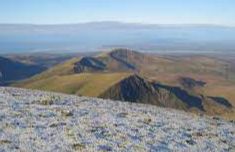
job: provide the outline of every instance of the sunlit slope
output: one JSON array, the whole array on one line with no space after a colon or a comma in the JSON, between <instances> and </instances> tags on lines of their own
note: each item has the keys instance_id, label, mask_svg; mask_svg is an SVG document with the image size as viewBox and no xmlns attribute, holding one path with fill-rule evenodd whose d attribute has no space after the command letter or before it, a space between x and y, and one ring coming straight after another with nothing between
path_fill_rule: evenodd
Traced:
<instances>
[{"instance_id":1,"label":"sunlit slope","mask_svg":"<svg viewBox=\"0 0 235 152\"><path fill-rule=\"evenodd\" d=\"M70 60L69 60L64 63L57 65L42 73L30 79L31 80L36 80L48 78L52 76L58 76L65 75L69 75L74 73L73 71L74 63L78 62L81 59L79 58L74 58Z\"/></svg>"},{"instance_id":2,"label":"sunlit slope","mask_svg":"<svg viewBox=\"0 0 235 152\"><path fill-rule=\"evenodd\" d=\"M56 66L43 73L28 80L15 85L22 87L40 89L58 91L67 93L78 94L81 92L81 95L90 95L90 91L80 88L88 88L93 85L88 85L88 77L90 82L94 81L94 85L99 84L106 83L105 87L113 85L112 81L116 82L116 75L122 75L128 73L136 73L139 75L152 81L158 82L172 86L178 86L183 88L189 92L195 93L199 95L222 97L228 99L235 107L235 98L234 94L235 90L235 72L225 68L230 64L228 62L205 55L184 55L180 56L168 55L155 55L142 53L126 49L115 49L110 52L104 52L96 56L90 57L75 58L64 63ZM189 78L198 81L202 81L205 85L189 89L184 87L179 80L182 78ZM91 93L91 95L96 95L99 93ZM82 90L79 93L78 88ZM99 92L103 92L102 88ZM106 78L110 76L112 78Z\"/></svg>"},{"instance_id":3,"label":"sunlit slope","mask_svg":"<svg viewBox=\"0 0 235 152\"><path fill-rule=\"evenodd\" d=\"M99 95L113 85L129 75L129 73L82 73L80 74L65 75L59 76L54 76L34 81L32 79L30 82L26 82L26 84L21 84L18 86L22 86L25 88L37 89L51 91L67 93L71 94L75 94L84 96L88 96L95 97Z\"/></svg>"},{"instance_id":4,"label":"sunlit slope","mask_svg":"<svg viewBox=\"0 0 235 152\"><path fill-rule=\"evenodd\" d=\"M227 62L210 57L197 55L191 56L166 56L146 54L126 49L115 49L110 52L105 52L99 55L72 59L62 64L56 66L32 78L14 85L19 87L74 94L83 96L98 97L109 99L133 102L137 102L151 104L159 106L168 107L188 111L204 113L211 115L222 115L229 119L234 119L234 113L235 99L234 94L235 86L235 82L233 78L234 73L230 72L227 78L226 69Z\"/></svg>"},{"instance_id":5,"label":"sunlit slope","mask_svg":"<svg viewBox=\"0 0 235 152\"><path fill-rule=\"evenodd\" d=\"M144 69L142 75L150 78L151 80L164 83L170 85L178 86L183 87L179 80L180 78L185 77L191 78L195 80L205 82L205 85L202 87L198 87L192 90L191 91L208 96L218 96L223 97L227 99L235 106L235 72L227 68L232 65L228 62L207 56L194 55L196 56L185 56L174 58L176 57L165 57L171 62L164 62L163 64L159 64L155 65L155 70L148 72L149 70Z\"/></svg>"}]
</instances>

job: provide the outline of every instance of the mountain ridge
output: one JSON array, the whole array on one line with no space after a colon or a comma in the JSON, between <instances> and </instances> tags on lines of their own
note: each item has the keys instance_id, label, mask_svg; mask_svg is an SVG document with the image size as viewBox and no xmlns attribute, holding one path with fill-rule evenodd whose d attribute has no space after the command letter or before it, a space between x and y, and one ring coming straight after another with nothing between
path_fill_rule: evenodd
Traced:
<instances>
[{"instance_id":1,"label":"mountain ridge","mask_svg":"<svg viewBox=\"0 0 235 152\"><path fill-rule=\"evenodd\" d=\"M222 96L202 94L200 91L208 85L206 81L197 80L190 77L180 77L175 80L180 83L178 87L176 84L172 85L156 81L159 80L153 77L157 76L163 70L171 70L175 64L178 64L178 60L174 61L167 58L150 56L145 54L134 51L133 50L117 48L117 49L90 57L75 58L53 68L33 78L15 85L16 86L34 89L39 89L80 95L83 96L99 97L108 99L151 104L158 106L169 107L197 113L204 113L212 115L214 114L222 115L226 113L232 114L234 110L233 104L229 100ZM211 71L210 65L214 67L214 60L208 59L204 57L202 64L208 66ZM178 68L182 68L181 63ZM186 60L193 60L190 58ZM166 65L170 67L165 68ZM188 62L187 65L191 66Z\"/></svg>"}]
</instances>

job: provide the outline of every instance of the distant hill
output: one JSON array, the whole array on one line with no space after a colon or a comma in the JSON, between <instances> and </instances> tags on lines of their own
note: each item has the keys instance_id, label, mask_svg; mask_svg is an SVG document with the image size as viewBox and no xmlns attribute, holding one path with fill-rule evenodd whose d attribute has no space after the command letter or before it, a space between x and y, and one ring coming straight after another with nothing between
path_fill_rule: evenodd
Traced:
<instances>
[{"instance_id":1,"label":"distant hill","mask_svg":"<svg viewBox=\"0 0 235 152\"><path fill-rule=\"evenodd\" d=\"M101 54L95 57L84 57L79 61L76 63L74 69L76 73L102 71L117 72L124 71L128 71L132 72L140 70L147 61L150 65L149 61L150 62L155 60L149 56L132 50L126 49L115 49L110 52Z\"/></svg>"},{"instance_id":2,"label":"distant hill","mask_svg":"<svg viewBox=\"0 0 235 152\"><path fill-rule=\"evenodd\" d=\"M39 52L37 53L22 53L10 54L12 53L2 55L2 56L11 60L20 62L25 64L29 64L38 65L48 68L49 68L58 64L65 62L65 61L73 58L76 57L82 56L82 54L76 53L67 53L63 54L57 53L59 54L53 53L47 53Z\"/></svg>"},{"instance_id":3,"label":"distant hill","mask_svg":"<svg viewBox=\"0 0 235 152\"><path fill-rule=\"evenodd\" d=\"M42 66L34 65L27 64L16 61L11 60L3 57L0 57L0 85L5 85L11 82L12 82L25 79L30 77L41 72L45 70L46 68Z\"/></svg>"},{"instance_id":4,"label":"distant hill","mask_svg":"<svg viewBox=\"0 0 235 152\"><path fill-rule=\"evenodd\" d=\"M65 54L42 53L25 53L19 54L15 53L17 54L5 54L1 56L0 57L0 64L1 80L0 80L2 85L9 85L14 82L20 80L32 77L36 74L42 73L44 71L58 64L60 64L66 61L76 57L82 56L82 54L81 53ZM90 55L93 53L84 53Z\"/></svg>"},{"instance_id":5,"label":"distant hill","mask_svg":"<svg viewBox=\"0 0 235 152\"><path fill-rule=\"evenodd\" d=\"M189 111L193 111L205 113L214 115L215 114L222 114L228 112L234 113L233 108L230 102L223 98L215 97L211 97L201 96L197 94L193 93L188 90L182 89L179 87L172 86L156 83L151 82L137 75L131 75L119 81L119 82L112 86L100 95L99 97L103 98L108 99L138 103L142 103L155 105L163 107L167 107L184 110ZM213 106L213 110L211 110L212 108Z\"/></svg>"},{"instance_id":6,"label":"distant hill","mask_svg":"<svg viewBox=\"0 0 235 152\"><path fill-rule=\"evenodd\" d=\"M27 88L53 91L79 95L84 96L98 97L108 99L151 104L159 106L168 107L189 111L211 114L222 115L226 114L230 118L233 112L234 102L224 97L217 94L208 94L205 90L207 86L211 86L210 82L195 79L189 76L189 74L195 76L203 64L203 69L202 73L206 73L213 74L213 76L221 76L217 68L223 63L219 62L215 64L213 59L202 57L180 59L173 59L165 57L156 56L152 56L126 49L115 49L110 52L105 52L95 56L75 58L64 63L56 66L30 79L26 80L14 85L15 86ZM197 59L196 65L189 64L195 61ZM174 76L174 79L173 79L169 76Z\"/></svg>"},{"instance_id":7,"label":"distant hill","mask_svg":"<svg viewBox=\"0 0 235 152\"><path fill-rule=\"evenodd\" d=\"M186 105L184 105L180 99L173 93L160 87L155 87L152 83L137 75L132 75L128 77L124 79L123 79L116 84L111 87L99 96L100 97L102 98L115 100L126 101L137 103L143 103L156 105L166 107L172 107L178 109L182 109L187 110Z\"/></svg>"}]
</instances>

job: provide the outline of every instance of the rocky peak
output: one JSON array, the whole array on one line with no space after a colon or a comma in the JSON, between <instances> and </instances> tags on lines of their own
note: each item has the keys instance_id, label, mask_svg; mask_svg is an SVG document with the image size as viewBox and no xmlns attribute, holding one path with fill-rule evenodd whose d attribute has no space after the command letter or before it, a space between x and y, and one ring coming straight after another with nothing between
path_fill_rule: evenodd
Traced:
<instances>
[{"instance_id":1,"label":"rocky peak","mask_svg":"<svg viewBox=\"0 0 235 152\"><path fill-rule=\"evenodd\" d=\"M95 58L91 57L83 57L79 62L75 63L74 69L75 73L80 73L86 71L95 71L104 70L106 67L106 65L101 61Z\"/></svg>"}]
</instances>

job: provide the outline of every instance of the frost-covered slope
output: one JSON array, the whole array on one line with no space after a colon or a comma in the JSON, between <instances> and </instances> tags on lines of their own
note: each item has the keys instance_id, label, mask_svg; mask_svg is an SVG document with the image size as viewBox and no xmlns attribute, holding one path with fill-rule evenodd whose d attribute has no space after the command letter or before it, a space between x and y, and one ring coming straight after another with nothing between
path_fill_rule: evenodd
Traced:
<instances>
[{"instance_id":1,"label":"frost-covered slope","mask_svg":"<svg viewBox=\"0 0 235 152\"><path fill-rule=\"evenodd\" d=\"M110 101L93 98L79 97L52 93L12 88L0 88L0 151L95 151L235 151L235 124L231 122L203 117L190 114L170 109L159 108L154 106Z\"/></svg>"}]
</instances>

